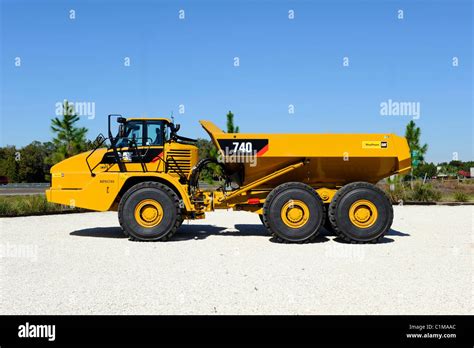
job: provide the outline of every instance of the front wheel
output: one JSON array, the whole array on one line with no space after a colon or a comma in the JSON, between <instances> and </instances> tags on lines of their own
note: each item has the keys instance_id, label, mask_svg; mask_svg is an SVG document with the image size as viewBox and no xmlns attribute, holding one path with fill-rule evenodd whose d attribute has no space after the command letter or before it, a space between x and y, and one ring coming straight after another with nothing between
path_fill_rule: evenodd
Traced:
<instances>
[{"instance_id":1,"label":"front wheel","mask_svg":"<svg viewBox=\"0 0 474 348\"><path fill-rule=\"evenodd\" d=\"M125 193L120 202L118 211L119 221L125 234L132 240L148 241L167 240L175 233L182 220L180 214L179 203L179 199L175 192L167 186L156 182L144 182L134 186Z\"/></svg>"},{"instance_id":2,"label":"front wheel","mask_svg":"<svg viewBox=\"0 0 474 348\"><path fill-rule=\"evenodd\" d=\"M389 229L393 220L393 208L388 198L383 191L374 185L364 182L356 182L344 186L337 191L329 206L328 216L334 231L340 238L348 242L355 243L366 243L370 242L374 243L381 240Z\"/></svg>"}]
</instances>

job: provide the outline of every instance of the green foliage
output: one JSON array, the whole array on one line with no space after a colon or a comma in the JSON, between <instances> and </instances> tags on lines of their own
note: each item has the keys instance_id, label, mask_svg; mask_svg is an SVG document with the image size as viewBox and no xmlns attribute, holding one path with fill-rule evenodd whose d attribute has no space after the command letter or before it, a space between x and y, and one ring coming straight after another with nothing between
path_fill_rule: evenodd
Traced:
<instances>
[{"instance_id":1,"label":"green foliage","mask_svg":"<svg viewBox=\"0 0 474 348\"><path fill-rule=\"evenodd\" d=\"M457 202L467 202L469 200L469 196L464 192L460 191L458 191L454 193L454 200Z\"/></svg>"},{"instance_id":2,"label":"green foliage","mask_svg":"<svg viewBox=\"0 0 474 348\"><path fill-rule=\"evenodd\" d=\"M0 217L11 216L18 216L37 215L67 211L75 211L79 212L84 210L59 205L47 202L45 195L32 195L26 196L0 196Z\"/></svg>"},{"instance_id":3,"label":"green foliage","mask_svg":"<svg viewBox=\"0 0 474 348\"><path fill-rule=\"evenodd\" d=\"M41 143L37 141L33 141L32 143L24 147L20 151L20 157L18 161L18 182L45 182L49 174L49 166L45 165L45 160L52 151L54 147L52 143Z\"/></svg>"},{"instance_id":4,"label":"green foliage","mask_svg":"<svg viewBox=\"0 0 474 348\"><path fill-rule=\"evenodd\" d=\"M199 138L196 144L198 148L199 159L208 158L217 159L218 155L218 151L211 141L205 139ZM205 167L201 174L200 179L208 183L212 183L220 177L222 173L222 170L220 166L216 164L212 163Z\"/></svg>"},{"instance_id":5,"label":"green foliage","mask_svg":"<svg viewBox=\"0 0 474 348\"><path fill-rule=\"evenodd\" d=\"M227 118L227 133L239 133L239 128L238 126L234 126L234 114L230 111L229 111L226 116Z\"/></svg>"},{"instance_id":6,"label":"green foliage","mask_svg":"<svg viewBox=\"0 0 474 348\"><path fill-rule=\"evenodd\" d=\"M441 192L440 192L431 186L431 184L423 184L419 182L417 182L413 185L413 189L410 193L409 198L414 201L427 202L432 202L439 201L441 198Z\"/></svg>"},{"instance_id":7,"label":"green foliage","mask_svg":"<svg viewBox=\"0 0 474 348\"><path fill-rule=\"evenodd\" d=\"M215 147L212 143L212 142L206 139L198 138L196 144L197 148L198 146L198 151L199 159L208 158L210 157L210 153Z\"/></svg>"},{"instance_id":8,"label":"green foliage","mask_svg":"<svg viewBox=\"0 0 474 348\"><path fill-rule=\"evenodd\" d=\"M206 158L217 159L218 157L218 151L216 147L209 141L205 139L197 139L197 144L200 159ZM200 179L206 182L211 184L216 181L220 179L223 175L221 166L215 163L211 163L202 171ZM227 133L239 133L239 127L234 125L234 114L230 111L226 114L227 122Z\"/></svg>"},{"instance_id":9,"label":"green foliage","mask_svg":"<svg viewBox=\"0 0 474 348\"><path fill-rule=\"evenodd\" d=\"M45 182L49 180L49 165L46 164L46 160L53 151L55 146L50 142L43 143L36 141L34 141L21 149L17 149L13 146L9 146L0 148L0 175L8 177L9 182Z\"/></svg>"},{"instance_id":10,"label":"green foliage","mask_svg":"<svg viewBox=\"0 0 474 348\"><path fill-rule=\"evenodd\" d=\"M437 167L435 164L431 163L424 163L420 165L413 169L413 176L416 177L423 178L426 173L427 178L430 178L437 175Z\"/></svg>"},{"instance_id":11,"label":"green foliage","mask_svg":"<svg viewBox=\"0 0 474 348\"><path fill-rule=\"evenodd\" d=\"M19 167L18 161L19 153L15 146L8 146L0 148L0 175L8 177L10 182L18 182L18 165Z\"/></svg>"},{"instance_id":12,"label":"green foliage","mask_svg":"<svg viewBox=\"0 0 474 348\"><path fill-rule=\"evenodd\" d=\"M407 140L412 156L412 167L416 167L420 163L424 163L424 157L428 149L428 144L420 145L420 140L421 132L420 128L416 126L415 122L412 119L406 126L405 136Z\"/></svg>"},{"instance_id":13,"label":"green foliage","mask_svg":"<svg viewBox=\"0 0 474 348\"><path fill-rule=\"evenodd\" d=\"M467 161L465 162L457 160L450 161L448 165L454 168L454 167L458 170L456 171L462 170L468 172L469 172L471 167L474 167L474 161Z\"/></svg>"},{"instance_id":14,"label":"green foliage","mask_svg":"<svg viewBox=\"0 0 474 348\"><path fill-rule=\"evenodd\" d=\"M79 117L73 112L70 111L73 109L66 99L63 105L63 115L61 119L57 117L52 118L51 129L55 135L53 142L55 146L55 150L48 159L49 164L54 164L74 155L82 152L87 149L87 144L86 137L87 129L83 127L77 127L75 124L79 121Z\"/></svg>"},{"instance_id":15,"label":"green foliage","mask_svg":"<svg viewBox=\"0 0 474 348\"><path fill-rule=\"evenodd\" d=\"M439 174L442 174L450 176L457 176L457 172L460 170L457 167L447 164L443 165L441 165L441 167L439 171Z\"/></svg>"}]
</instances>

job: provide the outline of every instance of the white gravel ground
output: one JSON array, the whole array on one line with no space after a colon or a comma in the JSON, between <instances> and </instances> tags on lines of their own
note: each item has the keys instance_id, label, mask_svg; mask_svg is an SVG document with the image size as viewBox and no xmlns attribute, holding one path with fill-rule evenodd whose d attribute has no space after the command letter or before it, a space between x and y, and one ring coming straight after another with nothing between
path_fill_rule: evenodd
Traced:
<instances>
[{"instance_id":1,"label":"white gravel ground","mask_svg":"<svg viewBox=\"0 0 474 348\"><path fill-rule=\"evenodd\" d=\"M275 243L270 240L256 215L243 212L221 211L209 214L207 219L184 224L172 241L153 243L130 242L123 237L115 213L93 213L0 219L0 314L308 314L473 314L473 247L473 206L396 206L393 228L380 245L352 245L339 242L325 233L315 243L300 245Z\"/></svg>"}]
</instances>

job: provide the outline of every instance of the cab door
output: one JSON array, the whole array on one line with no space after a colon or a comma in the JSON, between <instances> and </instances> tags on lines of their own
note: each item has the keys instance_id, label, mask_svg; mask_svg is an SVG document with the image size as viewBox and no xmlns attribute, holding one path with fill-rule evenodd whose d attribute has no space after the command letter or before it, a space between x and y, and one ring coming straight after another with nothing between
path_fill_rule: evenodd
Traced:
<instances>
[{"instance_id":1,"label":"cab door","mask_svg":"<svg viewBox=\"0 0 474 348\"><path fill-rule=\"evenodd\" d=\"M142 156L142 160L146 165L146 169L149 171L156 171L160 172L165 170L165 164L163 160L165 158L164 153L164 144L166 140L166 122L159 120L148 120L144 122L144 132L142 148L139 150Z\"/></svg>"}]
</instances>

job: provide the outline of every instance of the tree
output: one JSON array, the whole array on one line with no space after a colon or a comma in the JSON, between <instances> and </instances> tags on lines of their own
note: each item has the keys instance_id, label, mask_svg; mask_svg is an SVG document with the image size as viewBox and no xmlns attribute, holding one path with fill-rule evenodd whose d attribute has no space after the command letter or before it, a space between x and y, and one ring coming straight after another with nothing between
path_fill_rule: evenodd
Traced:
<instances>
[{"instance_id":1,"label":"tree","mask_svg":"<svg viewBox=\"0 0 474 348\"><path fill-rule=\"evenodd\" d=\"M198 151L199 159L209 158L213 159L217 161L218 155L217 148L213 145L211 141L202 138L198 138L196 145L198 147ZM211 183L219 177L222 173L221 167L216 163L209 163L202 171L200 178L206 182Z\"/></svg>"},{"instance_id":2,"label":"tree","mask_svg":"<svg viewBox=\"0 0 474 348\"><path fill-rule=\"evenodd\" d=\"M214 147L212 143L208 140L206 139L198 138L196 144L196 145L198 148L198 155L199 159L209 158L210 153L212 148Z\"/></svg>"},{"instance_id":3,"label":"tree","mask_svg":"<svg viewBox=\"0 0 474 348\"><path fill-rule=\"evenodd\" d=\"M217 161L219 156L217 148L209 140L203 139L198 139L197 143L199 158L201 159L205 158L209 158L213 159ZM219 164L215 163L209 163L203 170L201 174L201 179L209 183L213 183L214 181L219 179L223 175L222 168ZM226 114L227 120L227 133L239 133L239 127L234 125L234 114L230 111Z\"/></svg>"},{"instance_id":4,"label":"tree","mask_svg":"<svg viewBox=\"0 0 474 348\"><path fill-rule=\"evenodd\" d=\"M415 167L418 159L422 164L424 161L424 157L428 149L428 144L420 145L420 140L421 132L420 128L416 126L415 122L412 119L406 126L405 136L407 140L412 156L412 167Z\"/></svg>"},{"instance_id":5,"label":"tree","mask_svg":"<svg viewBox=\"0 0 474 348\"><path fill-rule=\"evenodd\" d=\"M18 167L19 163L20 155L15 146L8 146L0 148L0 176L6 176L10 182L18 182Z\"/></svg>"},{"instance_id":6,"label":"tree","mask_svg":"<svg viewBox=\"0 0 474 348\"><path fill-rule=\"evenodd\" d=\"M18 163L18 182L45 182L49 167L46 166L45 161L51 149L50 144L52 143L43 143L36 141L31 143L20 150L20 157Z\"/></svg>"},{"instance_id":7,"label":"tree","mask_svg":"<svg viewBox=\"0 0 474 348\"><path fill-rule=\"evenodd\" d=\"M234 126L234 114L230 111L229 111L226 116L227 118L227 133L239 133L239 128L238 126Z\"/></svg>"},{"instance_id":8,"label":"tree","mask_svg":"<svg viewBox=\"0 0 474 348\"><path fill-rule=\"evenodd\" d=\"M57 117L52 119L51 125L51 129L55 135L53 142L55 146L55 151L49 159L48 162L54 164L83 151L87 149L86 137L87 129L83 127L78 127L74 124L79 121L79 116L76 115L66 99L63 105L63 115L61 120Z\"/></svg>"},{"instance_id":9,"label":"tree","mask_svg":"<svg viewBox=\"0 0 474 348\"><path fill-rule=\"evenodd\" d=\"M445 165L441 165L440 167L439 174L443 174L449 176L453 176L453 177L457 176L458 169L456 166L452 166L452 165L447 164Z\"/></svg>"},{"instance_id":10,"label":"tree","mask_svg":"<svg viewBox=\"0 0 474 348\"><path fill-rule=\"evenodd\" d=\"M430 178L437 175L437 168L435 164L431 163L423 163L415 168L413 171L413 175L416 177L424 177L426 173L427 178Z\"/></svg>"}]
</instances>

